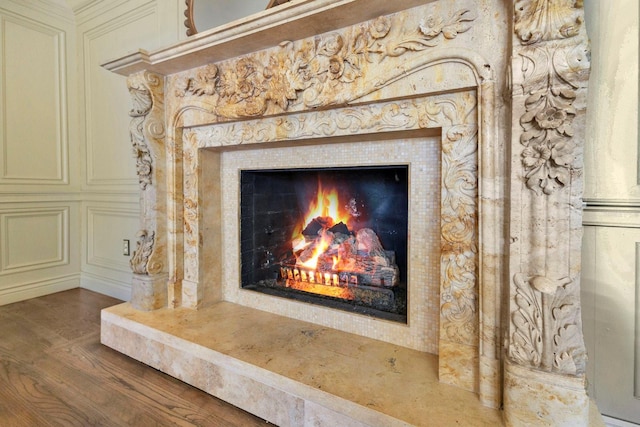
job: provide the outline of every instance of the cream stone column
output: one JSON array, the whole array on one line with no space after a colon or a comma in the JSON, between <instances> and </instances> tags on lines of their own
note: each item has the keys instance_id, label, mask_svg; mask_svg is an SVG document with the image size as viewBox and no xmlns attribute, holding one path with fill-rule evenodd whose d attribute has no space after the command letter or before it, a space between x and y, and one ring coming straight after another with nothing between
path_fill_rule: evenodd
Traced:
<instances>
[{"instance_id":1,"label":"cream stone column","mask_svg":"<svg viewBox=\"0 0 640 427\"><path fill-rule=\"evenodd\" d=\"M137 235L137 246L130 262L133 273L131 305L141 310L152 310L167 306L167 283L168 275L165 270L166 266L166 202L165 162L164 89L163 77L147 71L143 71L130 76L127 81L133 104L131 111L130 135L136 162L136 167L140 186L141 228Z\"/></svg>"},{"instance_id":2,"label":"cream stone column","mask_svg":"<svg viewBox=\"0 0 640 427\"><path fill-rule=\"evenodd\" d=\"M506 425L538 425L571 426L587 425L589 401L585 389L586 350L583 342L580 307L580 253L582 232L583 154L586 97L589 72L589 45L584 25L581 0L519 0L514 2L514 30L512 50L511 222L509 280L509 323L504 378L504 408Z\"/></svg>"}]
</instances>

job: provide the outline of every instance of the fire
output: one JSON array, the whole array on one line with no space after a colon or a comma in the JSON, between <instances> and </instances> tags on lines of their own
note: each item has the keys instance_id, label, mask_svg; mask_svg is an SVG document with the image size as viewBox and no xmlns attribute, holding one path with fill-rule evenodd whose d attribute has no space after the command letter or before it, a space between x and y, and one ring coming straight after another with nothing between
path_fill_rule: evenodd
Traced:
<instances>
[{"instance_id":1,"label":"fire","mask_svg":"<svg viewBox=\"0 0 640 427\"><path fill-rule=\"evenodd\" d=\"M299 260L296 264L307 268L313 270L316 268L318 259L320 255L324 253L330 246L330 241L324 233L320 240L316 245L313 251L313 255L307 261L303 262Z\"/></svg>"},{"instance_id":2,"label":"fire","mask_svg":"<svg viewBox=\"0 0 640 427\"><path fill-rule=\"evenodd\" d=\"M292 245L294 253L298 253L302 251L311 244L302 234L303 230L315 219L321 218L327 222L323 225L328 228L341 222L348 226L351 217L348 211L340 205L337 188L324 189L322 183L319 182L317 192L316 199L311 201L304 219L294 231L292 238ZM313 254L309 259L302 261L298 259L296 264L312 270L317 266L318 257L328 249L331 242L323 232L319 241L315 243Z\"/></svg>"},{"instance_id":3,"label":"fire","mask_svg":"<svg viewBox=\"0 0 640 427\"><path fill-rule=\"evenodd\" d=\"M288 287L312 293L352 300L355 298L354 289L365 286L392 287L398 284L398 269L395 263L394 254L389 255L383 248L378 236L372 228L362 227L362 219L356 220L361 214L357 200L353 198L347 198L347 204L339 199L339 191L335 188L325 189L319 182L317 194L309 204L308 209L292 236L293 255L282 265L280 275Z\"/></svg>"},{"instance_id":4,"label":"fire","mask_svg":"<svg viewBox=\"0 0 640 427\"><path fill-rule=\"evenodd\" d=\"M348 211L340 206L338 192L336 188L332 188L327 190L323 188L322 183L318 183L316 199L311 201L308 208L303 221L294 232L294 238L298 238L302 237L302 230L314 219L318 217L332 218L334 223L343 222L348 225L350 218Z\"/></svg>"}]
</instances>

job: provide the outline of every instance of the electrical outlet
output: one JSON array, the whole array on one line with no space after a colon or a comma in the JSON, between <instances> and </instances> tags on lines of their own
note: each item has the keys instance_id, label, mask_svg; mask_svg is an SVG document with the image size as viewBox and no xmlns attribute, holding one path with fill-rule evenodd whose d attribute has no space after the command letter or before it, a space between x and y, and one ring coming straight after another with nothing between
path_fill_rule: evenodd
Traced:
<instances>
[{"instance_id":1,"label":"electrical outlet","mask_svg":"<svg viewBox=\"0 0 640 427\"><path fill-rule=\"evenodd\" d=\"M124 239L123 241L123 245L122 249L124 257L125 256L129 256L130 254L130 242L128 239Z\"/></svg>"}]
</instances>

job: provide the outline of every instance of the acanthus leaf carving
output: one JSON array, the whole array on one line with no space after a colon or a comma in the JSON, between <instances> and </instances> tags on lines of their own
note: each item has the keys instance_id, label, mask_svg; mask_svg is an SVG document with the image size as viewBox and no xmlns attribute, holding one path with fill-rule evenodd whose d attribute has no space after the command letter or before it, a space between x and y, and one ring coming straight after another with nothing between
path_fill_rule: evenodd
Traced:
<instances>
[{"instance_id":1,"label":"acanthus leaf carving","mask_svg":"<svg viewBox=\"0 0 640 427\"><path fill-rule=\"evenodd\" d=\"M148 275L150 272L148 266L149 260L154 248L155 236L155 232L146 230L142 230L137 233L137 244L133 255L130 261L130 265L134 273L137 274Z\"/></svg>"},{"instance_id":2,"label":"acanthus leaf carving","mask_svg":"<svg viewBox=\"0 0 640 427\"><path fill-rule=\"evenodd\" d=\"M131 119L129 127L130 137L136 162L136 169L141 190L145 190L152 183L153 157L149 142L158 142L163 141L165 134L163 104L163 80L159 75L144 71L128 77L127 84L132 102L132 107L129 113Z\"/></svg>"},{"instance_id":3,"label":"acanthus leaf carving","mask_svg":"<svg viewBox=\"0 0 640 427\"><path fill-rule=\"evenodd\" d=\"M308 108L344 103L350 100L345 98L351 91L340 90L344 85L353 83L362 78L369 64L401 56L408 52L417 52L439 45L445 40L451 40L470 29L475 18L469 16L470 10L462 9L446 19L432 15L423 19L413 34L399 34L401 25L394 25L394 17L382 16L342 33L334 32L295 44L291 42L283 43L277 54L270 56L267 66L247 56L232 63L205 66L197 69L193 75L185 77L175 85L177 97L204 97L210 113L219 117L232 118L254 117L262 115L269 111L276 113L287 111L292 105L301 103Z\"/></svg>"},{"instance_id":4,"label":"acanthus leaf carving","mask_svg":"<svg viewBox=\"0 0 640 427\"><path fill-rule=\"evenodd\" d=\"M534 293L532 289L528 284L523 275L517 274L514 278L514 282L516 286L515 302L518 309L512 313L512 322L515 327L509 349L509 354L511 358L521 364L536 367L540 366L542 355L542 311L540 298Z\"/></svg>"},{"instance_id":5,"label":"acanthus leaf carving","mask_svg":"<svg viewBox=\"0 0 640 427\"><path fill-rule=\"evenodd\" d=\"M441 301L442 328L445 332L448 339L459 343L472 344L477 331L477 324L474 320L477 313L476 283L478 266L477 227L477 125L455 125L448 129L443 139L442 156L441 245L441 272L442 276Z\"/></svg>"},{"instance_id":6,"label":"acanthus leaf carving","mask_svg":"<svg viewBox=\"0 0 640 427\"><path fill-rule=\"evenodd\" d=\"M199 148L214 142L220 145L273 142L284 139L293 140L306 138L382 132L411 129L432 128L458 124L473 123L475 108L476 98L472 93L464 93L465 100L454 97L435 97L427 99L416 99L409 101L395 102L321 111L239 122L219 123L214 126L206 126L189 129L186 135L192 135L197 139ZM451 129L450 141L457 140L462 135L455 135L464 127L455 127Z\"/></svg>"},{"instance_id":7,"label":"acanthus leaf carving","mask_svg":"<svg viewBox=\"0 0 640 427\"><path fill-rule=\"evenodd\" d=\"M152 162L151 154L144 133L144 123L147 116L151 110L153 105L152 98L149 90L141 85L130 85L129 90L132 100L133 106L129 114L131 118L130 127L130 137L136 162L136 169L141 190L145 190L147 185L151 184Z\"/></svg>"},{"instance_id":8,"label":"acanthus leaf carving","mask_svg":"<svg viewBox=\"0 0 640 427\"><path fill-rule=\"evenodd\" d=\"M515 4L515 31L524 46L544 41L568 38L578 35L584 20L582 10L584 0L518 0Z\"/></svg>"},{"instance_id":9,"label":"acanthus leaf carving","mask_svg":"<svg viewBox=\"0 0 640 427\"><path fill-rule=\"evenodd\" d=\"M572 375L584 372L586 359L582 344L582 336L578 325L579 309L579 302L574 290L575 284L570 278L552 279L545 276L536 276L528 277L518 272L514 277L516 310L511 314L512 328L511 341L508 352L511 359L521 364L546 371Z\"/></svg>"}]
</instances>

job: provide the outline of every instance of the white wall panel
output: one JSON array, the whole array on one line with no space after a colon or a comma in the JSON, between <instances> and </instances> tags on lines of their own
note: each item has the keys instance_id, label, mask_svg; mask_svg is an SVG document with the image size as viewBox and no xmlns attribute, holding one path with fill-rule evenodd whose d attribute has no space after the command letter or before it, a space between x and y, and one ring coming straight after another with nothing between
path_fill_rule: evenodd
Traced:
<instances>
[{"instance_id":1,"label":"white wall panel","mask_svg":"<svg viewBox=\"0 0 640 427\"><path fill-rule=\"evenodd\" d=\"M114 269L129 274L131 273L129 262L130 256L124 256L122 249L124 239L130 240L131 254L135 248L135 236L139 226L139 215L136 210L130 211L90 207L87 210L87 265L90 266Z\"/></svg>"},{"instance_id":2,"label":"white wall panel","mask_svg":"<svg viewBox=\"0 0 640 427\"><path fill-rule=\"evenodd\" d=\"M67 154L69 145L66 94L66 59L65 36L63 31L40 23L13 16L0 15L0 24L2 32L1 57L3 71L1 75L2 83L1 111L2 131L1 169L0 184L67 184L69 175Z\"/></svg>"},{"instance_id":3,"label":"white wall panel","mask_svg":"<svg viewBox=\"0 0 640 427\"><path fill-rule=\"evenodd\" d=\"M83 209L83 223L86 224L83 232L82 279L82 287L125 300L130 299L132 273L129 264L130 256L123 255L122 248L124 239L130 240L130 249L132 255L136 244L136 234L139 228L139 210L137 201L125 201L122 197L114 198L108 202L97 196L91 201L85 202Z\"/></svg>"},{"instance_id":4,"label":"white wall panel","mask_svg":"<svg viewBox=\"0 0 640 427\"><path fill-rule=\"evenodd\" d=\"M585 0L585 16L587 29L591 40L591 69L588 98L584 172L586 209L584 213L585 234L583 241L582 299L583 327L589 358L587 374L590 392L602 412L610 417L640 422L640 399L636 396L640 377L640 328L638 324L639 297L638 256L637 246L640 241L640 190L638 120L638 42L640 38L639 19L639 2L635 0Z\"/></svg>"},{"instance_id":5,"label":"white wall panel","mask_svg":"<svg viewBox=\"0 0 640 427\"><path fill-rule=\"evenodd\" d=\"M0 259L0 274L7 274L39 268L45 268L69 264L69 211L67 207L42 210L33 209L20 211L0 212L0 235L2 239L2 255Z\"/></svg>"},{"instance_id":6,"label":"white wall panel","mask_svg":"<svg viewBox=\"0 0 640 427\"><path fill-rule=\"evenodd\" d=\"M80 286L80 205L78 201L68 200L62 195L58 195L58 201L54 202L23 201L19 202L3 202L0 214L0 305Z\"/></svg>"},{"instance_id":7,"label":"white wall panel","mask_svg":"<svg viewBox=\"0 0 640 427\"><path fill-rule=\"evenodd\" d=\"M639 0L617 0L613 1L587 0L585 4L586 25L591 41L591 69L588 100L585 157L585 199L600 203L606 202L626 205L640 202L640 192L638 116L639 47L640 33L639 25L640 5Z\"/></svg>"},{"instance_id":8,"label":"white wall panel","mask_svg":"<svg viewBox=\"0 0 640 427\"><path fill-rule=\"evenodd\" d=\"M83 140L81 156L83 160L82 182L83 208L82 265L82 287L126 300L130 299L132 275L128 257L122 255L122 239L129 239L133 254L139 225L138 181L129 132L131 100L125 78L104 70L100 64L140 49L152 50L177 42L184 33L183 20L184 0L70 0L76 15L80 67L81 131Z\"/></svg>"},{"instance_id":9,"label":"white wall panel","mask_svg":"<svg viewBox=\"0 0 640 427\"><path fill-rule=\"evenodd\" d=\"M640 331L638 327L638 315L640 292L640 222L634 227L627 226L624 214L616 226L612 223L616 215L610 212L609 226L599 226L589 225L585 227L585 241L583 247L583 258L586 267L582 273L582 298L584 302L586 339L589 350L589 379L591 392L603 414L640 424L639 373L640 368ZM640 211L635 211L636 219L640 216ZM587 220L592 223L592 218L587 214Z\"/></svg>"},{"instance_id":10,"label":"white wall panel","mask_svg":"<svg viewBox=\"0 0 640 427\"><path fill-rule=\"evenodd\" d=\"M114 15L112 19L88 30L82 34L82 44L84 83L84 104L86 159L86 186L91 187L116 187L129 186L130 191L137 190L137 178L135 174L135 163L132 152L128 128L130 120L128 113L131 106L131 99L127 90L125 78L106 71L99 65L108 60L122 55L136 49L143 40L154 38L157 21L155 3L149 3L119 15Z\"/></svg>"}]
</instances>

